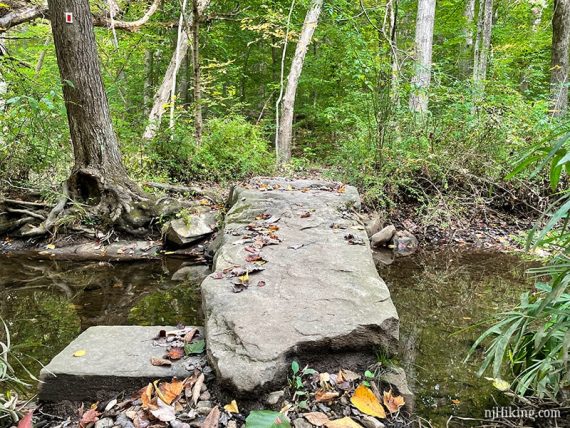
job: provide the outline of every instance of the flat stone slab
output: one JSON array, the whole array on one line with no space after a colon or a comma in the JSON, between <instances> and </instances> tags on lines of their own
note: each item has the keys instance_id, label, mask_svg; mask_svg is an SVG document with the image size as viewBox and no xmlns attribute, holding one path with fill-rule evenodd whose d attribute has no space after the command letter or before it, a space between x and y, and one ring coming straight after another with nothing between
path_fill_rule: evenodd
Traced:
<instances>
[{"instance_id":1,"label":"flat stone slab","mask_svg":"<svg viewBox=\"0 0 570 428\"><path fill-rule=\"evenodd\" d=\"M157 379L177 377L181 380L190 374L184 367L188 360L174 361L171 367L153 366L150 361L152 357L162 357L166 352L166 348L153 345L153 339L162 330L177 330L177 327L159 326L146 327L138 326L96 326L85 330L46 366L40 371L40 380L39 399L45 401L78 400L89 400L108 399L117 393L133 391ZM79 357L73 357L74 352L84 350L86 355Z\"/></svg>"},{"instance_id":2,"label":"flat stone slab","mask_svg":"<svg viewBox=\"0 0 570 428\"><path fill-rule=\"evenodd\" d=\"M284 381L292 359L298 359L301 364L329 356L335 364L354 366L355 356L361 360L379 348L392 350L398 339L399 320L388 289L377 273L365 230L355 213L360 207L359 195L355 188L328 182L278 179L254 179L248 185L234 189L230 198L231 208L227 215L221 244L214 259L213 273L202 284L203 307L206 321L207 354L222 385L242 394L271 388ZM264 270L243 276L243 271L255 270L256 252L262 241L267 244L258 253L266 263L261 266Z\"/></svg>"}]
</instances>

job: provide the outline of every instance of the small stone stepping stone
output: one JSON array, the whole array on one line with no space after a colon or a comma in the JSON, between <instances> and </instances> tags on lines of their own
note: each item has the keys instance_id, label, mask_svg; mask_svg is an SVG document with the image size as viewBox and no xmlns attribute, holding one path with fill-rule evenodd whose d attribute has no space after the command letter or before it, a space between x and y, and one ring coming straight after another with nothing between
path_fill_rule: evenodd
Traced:
<instances>
[{"instance_id":1,"label":"small stone stepping stone","mask_svg":"<svg viewBox=\"0 0 570 428\"><path fill-rule=\"evenodd\" d=\"M177 327L163 326L95 326L86 330L73 341L46 366L40 372L39 400L54 401L71 400L71 401L108 399L122 392L132 392L157 379L177 377L181 380L191 374L185 369L188 359L173 361L171 366L152 366L151 358L165 356L167 347L153 346L153 340L161 330L170 331L177 330Z\"/></svg>"}]
</instances>

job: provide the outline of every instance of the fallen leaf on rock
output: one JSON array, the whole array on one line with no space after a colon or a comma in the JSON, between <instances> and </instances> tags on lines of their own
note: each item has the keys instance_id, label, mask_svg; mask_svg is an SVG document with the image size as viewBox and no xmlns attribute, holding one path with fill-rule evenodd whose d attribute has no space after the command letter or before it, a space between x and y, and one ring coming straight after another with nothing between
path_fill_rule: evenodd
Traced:
<instances>
[{"instance_id":1,"label":"fallen leaf on rock","mask_svg":"<svg viewBox=\"0 0 570 428\"><path fill-rule=\"evenodd\" d=\"M201 388L205 380L205 377L203 373L201 373L198 378L192 390L192 400L195 406L198 401L199 397L201 393Z\"/></svg>"},{"instance_id":2,"label":"fallen leaf on rock","mask_svg":"<svg viewBox=\"0 0 570 428\"><path fill-rule=\"evenodd\" d=\"M268 213L264 213L259 215L258 215L254 218L257 220L265 220L270 218L271 216L272 215Z\"/></svg>"},{"instance_id":3,"label":"fallen leaf on rock","mask_svg":"<svg viewBox=\"0 0 570 428\"><path fill-rule=\"evenodd\" d=\"M214 273L210 275L213 279L223 279L224 277L224 273L222 272L214 272Z\"/></svg>"},{"instance_id":4,"label":"fallen leaf on rock","mask_svg":"<svg viewBox=\"0 0 570 428\"><path fill-rule=\"evenodd\" d=\"M18 423L17 428L32 428L32 419L34 411L35 410L30 410Z\"/></svg>"},{"instance_id":5,"label":"fallen leaf on rock","mask_svg":"<svg viewBox=\"0 0 570 428\"><path fill-rule=\"evenodd\" d=\"M83 414L80 421L80 427L84 427L91 423L94 423L98 421L100 413L95 409L90 409Z\"/></svg>"},{"instance_id":6,"label":"fallen leaf on rock","mask_svg":"<svg viewBox=\"0 0 570 428\"><path fill-rule=\"evenodd\" d=\"M328 428L362 428L362 426L361 425L357 423L349 417L346 417L328 422L324 425Z\"/></svg>"},{"instance_id":7,"label":"fallen leaf on rock","mask_svg":"<svg viewBox=\"0 0 570 428\"><path fill-rule=\"evenodd\" d=\"M260 280L259 282L258 280L257 286L260 287L264 287L266 284L266 282L262 280Z\"/></svg>"},{"instance_id":8,"label":"fallen leaf on rock","mask_svg":"<svg viewBox=\"0 0 570 428\"><path fill-rule=\"evenodd\" d=\"M165 403L159 398L157 399L158 409L151 410L151 414L156 418L163 422L168 422L172 421L176 419L174 406L171 406Z\"/></svg>"},{"instance_id":9,"label":"fallen leaf on rock","mask_svg":"<svg viewBox=\"0 0 570 428\"><path fill-rule=\"evenodd\" d=\"M245 428L290 428L291 426L290 422L286 415L282 414L283 413L267 410L259 410L250 412L246 420Z\"/></svg>"},{"instance_id":10,"label":"fallen leaf on rock","mask_svg":"<svg viewBox=\"0 0 570 428\"><path fill-rule=\"evenodd\" d=\"M154 366L171 366L172 364L173 363L169 360L163 358L153 357L151 359L151 364Z\"/></svg>"},{"instance_id":11,"label":"fallen leaf on rock","mask_svg":"<svg viewBox=\"0 0 570 428\"><path fill-rule=\"evenodd\" d=\"M174 347L169 350L167 355L170 360L175 361L181 359L185 354L184 348L180 347Z\"/></svg>"},{"instance_id":12,"label":"fallen leaf on rock","mask_svg":"<svg viewBox=\"0 0 570 428\"><path fill-rule=\"evenodd\" d=\"M84 350L79 350L73 353L74 358L75 357L82 357L86 355L86 351Z\"/></svg>"},{"instance_id":13,"label":"fallen leaf on rock","mask_svg":"<svg viewBox=\"0 0 570 428\"><path fill-rule=\"evenodd\" d=\"M53 244L48 244L47 243L46 248L52 250L56 248L57 247Z\"/></svg>"},{"instance_id":14,"label":"fallen leaf on rock","mask_svg":"<svg viewBox=\"0 0 570 428\"><path fill-rule=\"evenodd\" d=\"M352 404L360 411L368 415L380 418L385 418L386 416L384 409L380 403L378 399L370 389L365 386L361 384L355 391L351 399Z\"/></svg>"},{"instance_id":15,"label":"fallen leaf on rock","mask_svg":"<svg viewBox=\"0 0 570 428\"><path fill-rule=\"evenodd\" d=\"M239 413L239 409L236 400L232 400L231 403L224 406L224 410L225 410L231 413L235 413L237 414Z\"/></svg>"},{"instance_id":16,"label":"fallen leaf on rock","mask_svg":"<svg viewBox=\"0 0 570 428\"><path fill-rule=\"evenodd\" d=\"M191 330L184 335L183 341L188 344L188 343L192 342L193 339L196 334L197 334L198 330L194 328L194 329Z\"/></svg>"},{"instance_id":17,"label":"fallen leaf on rock","mask_svg":"<svg viewBox=\"0 0 570 428\"><path fill-rule=\"evenodd\" d=\"M325 414L321 412L312 412L308 413L303 413L304 418L308 421L313 425L319 427L326 424L329 420L328 416Z\"/></svg>"},{"instance_id":18,"label":"fallen leaf on rock","mask_svg":"<svg viewBox=\"0 0 570 428\"><path fill-rule=\"evenodd\" d=\"M218 426L220 415L220 411L218 407L219 406L215 406L209 413L203 423L202 428L218 428Z\"/></svg>"},{"instance_id":19,"label":"fallen leaf on rock","mask_svg":"<svg viewBox=\"0 0 570 428\"><path fill-rule=\"evenodd\" d=\"M279 226L272 224L268 226L268 230L274 232L279 230Z\"/></svg>"},{"instance_id":20,"label":"fallen leaf on rock","mask_svg":"<svg viewBox=\"0 0 570 428\"><path fill-rule=\"evenodd\" d=\"M161 383L159 388L156 391L159 397L165 404L169 405L180 396L184 388L184 382L174 378L171 382L165 382Z\"/></svg>"},{"instance_id":21,"label":"fallen leaf on rock","mask_svg":"<svg viewBox=\"0 0 570 428\"><path fill-rule=\"evenodd\" d=\"M184 346L184 352L188 355L199 354L203 352L204 352L205 346L205 341L204 339L200 339L193 342Z\"/></svg>"},{"instance_id":22,"label":"fallen leaf on rock","mask_svg":"<svg viewBox=\"0 0 570 428\"><path fill-rule=\"evenodd\" d=\"M391 390L383 392L383 401L384 405L390 413L396 413L405 403L404 399L401 395L394 396Z\"/></svg>"},{"instance_id":23,"label":"fallen leaf on rock","mask_svg":"<svg viewBox=\"0 0 570 428\"><path fill-rule=\"evenodd\" d=\"M323 389L318 389L315 394L315 400L318 402L328 402L333 400L339 396L339 392L335 391L326 391Z\"/></svg>"}]
</instances>

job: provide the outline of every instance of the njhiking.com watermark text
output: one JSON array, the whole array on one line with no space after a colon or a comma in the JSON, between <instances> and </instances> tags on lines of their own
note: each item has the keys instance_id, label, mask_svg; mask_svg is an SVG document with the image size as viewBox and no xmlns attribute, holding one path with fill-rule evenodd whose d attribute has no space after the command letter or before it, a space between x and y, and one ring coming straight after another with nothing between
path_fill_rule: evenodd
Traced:
<instances>
[{"instance_id":1,"label":"njhiking.com watermark text","mask_svg":"<svg viewBox=\"0 0 570 428\"><path fill-rule=\"evenodd\" d=\"M559 409L526 409L508 406L504 407L494 407L491 409L484 409L484 415L486 419L554 419L562 417Z\"/></svg>"}]
</instances>

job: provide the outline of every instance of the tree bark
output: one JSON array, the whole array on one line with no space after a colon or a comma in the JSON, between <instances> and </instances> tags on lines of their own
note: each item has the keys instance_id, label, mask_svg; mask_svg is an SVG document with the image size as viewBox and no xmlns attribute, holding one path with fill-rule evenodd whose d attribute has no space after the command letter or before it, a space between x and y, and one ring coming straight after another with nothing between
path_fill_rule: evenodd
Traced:
<instances>
[{"instance_id":1,"label":"tree bark","mask_svg":"<svg viewBox=\"0 0 570 428\"><path fill-rule=\"evenodd\" d=\"M181 50L182 39L183 33L184 17L186 10L188 0L183 0L182 8L180 14L176 47L175 50L175 60L176 62L175 67L179 69L184 60ZM170 135L174 136L175 113L176 97L176 85L177 81L176 76L172 79L170 94L170 116L169 127L172 134ZM184 46L184 57L186 54L187 46Z\"/></svg>"},{"instance_id":2,"label":"tree bark","mask_svg":"<svg viewBox=\"0 0 570 428\"><path fill-rule=\"evenodd\" d=\"M412 92L410 96L409 104L411 111L422 114L427 112L428 108L429 92L431 77L433 38L433 32L435 16L435 0L419 0L416 23L415 46L415 73L412 79Z\"/></svg>"},{"instance_id":3,"label":"tree bark","mask_svg":"<svg viewBox=\"0 0 570 428\"><path fill-rule=\"evenodd\" d=\"M464 42L461 53L460 60L460 72L464 77L468 77L472 71L473 60L472 62L471 57L473 46L473 25L475 14L475 8L476 0L466 0L464 12Z\"/></svg>"},{"instance_id":4,"label":"tree bark","mask_svg":"<svg viewBox=\"0 0 570 428\"><path fill-rule=\"evenodd\" d=\"M324 0L312 0L311 4L305 18L288 77L285 93L282 101L281 116L277 131L276 149L277 153L277 161L280 166L286 163L291 159L292 135L292 130L294 114L294 106L298 84L307 51L318 22Z\"/></svg>"},{"instance_id":5,"label":"tree bark","mask_svg":"<svg viewBox=\"0 0 570 428\"><path fill-rule=\"evenodd\" d=\"M552 46L551 69L551 77L550 81L551 87L551 110L553 116L563 116L567 112L568 104L569 53L570 35L570 0L554 0L554 11L552 21Z\"/></svg>"},{"instance_id":6,"label":"tree bark","mask_svg":"<svg viewBox=\"0 0 570 428\"><path fill-rule=\"evenodd\" d=\"M187 54L189 43L188 33L185 29L182 33L181 45L180 46L181 57L177 62L177 55L175 51L165 74L161 85L155 95L153 105L148 117L148 123L143 134L143 140L152 140L156 135L160 127L161 120L165 110L164 107L168 103L172 86L172 82L177 76L180 66L180 62L184 59ZM198 0L198 12L203 15L211 0Z\"/></svg>"},{"instance_id":7,"label":"tree bark","mask_svg":"<svg viewBox=\"0 0 570 428\"><path fill-rule=\"evenodd\" d=\"M194 119L196 145L200 145L202 141L203 120L202 113L202 89L201 74L199 33L200 27L199 28L201 12L199 4L199 0L193 0L193 14L192 37L192 55L193 77Z\"/></svg>"},{"instance_id":8,"label":"tree bark","mask_svg":"<svg viewBox=\"0 0 570 428\"><path fill-rule=\"evenodd\" d=\"M98 214L114 222L125 214L127 218L136 203L147 201L142 191L128 177L122 162L118 142L112 125L107 97L103 87L91 13L88 0L48 0L57 60L60 72L75 162L67 186L71 197L96 207ZM65 19L65 12L73 12L74 20L73 24L66 24ZM135 224L139 228L145 224Z\"/></svg>"},{"instance_id":9,"label":"tree bark","mask_svg":"<svg viewBox=\"0 0 570 428\"><path fill-rule=\"evenodd\" d=\"M473 73L473 80L476 91L481 92L484 90L484 81L486 80L488 67L488 62L490 53L493 17L493 0L479 0L479 10L477 34L477 38L475 42Z\"/></svg>"}]
</instances>

